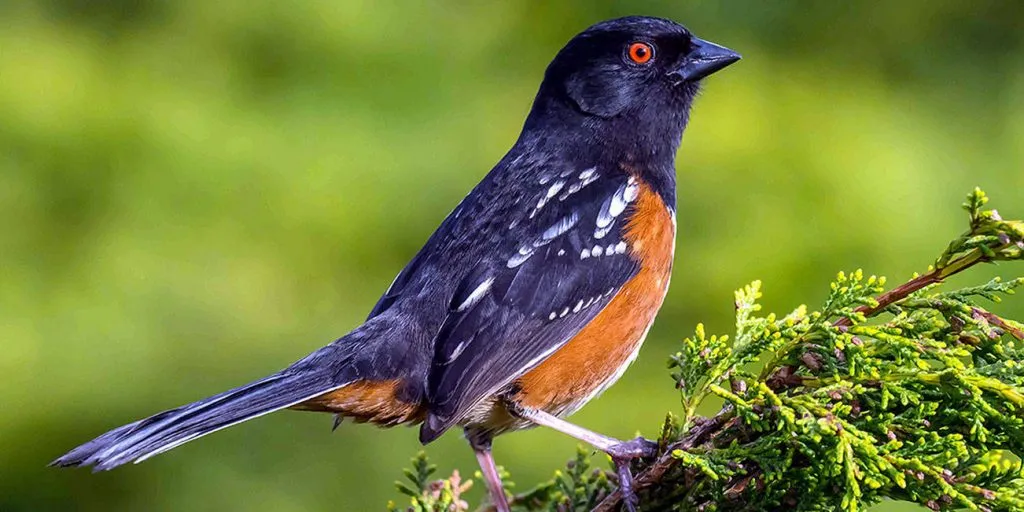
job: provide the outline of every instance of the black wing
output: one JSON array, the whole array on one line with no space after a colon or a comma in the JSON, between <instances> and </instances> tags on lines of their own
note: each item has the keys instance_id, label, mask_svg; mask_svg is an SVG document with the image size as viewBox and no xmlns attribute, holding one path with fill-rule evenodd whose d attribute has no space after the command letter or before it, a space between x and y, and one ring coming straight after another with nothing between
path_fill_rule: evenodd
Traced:
<instances>
[{"instance_id":1,"label":"black wing","mask_svg":"<svg viewBox=\"0 0 1024 512\"><path fill-rule=\"evenodd\" d=\"M427 442L437 437L475 405L545 359L574 336L603 309L622 286L639 271L639 264L629 253L624 231L627 215L623 214L638 195L638 184L622 171L601 177L592 169L541 180L542 190L535 203L528 203L520 219L512 219L530 225L519 238L491 251L492 257L483 258L460 282L435 341L435 355L427 382L429 415L421 430L421 440Z\"/></svg>"},{"instance_id":2,"label":"black wing","mask_svg":"<svg viewBox=\"0 0 1024 512\"><path fill-rule=\"evenodd\" d=\"M472 194L458 204L445 219L420 250L400 272L386 291L380 298L368 315L367 320L374 318L393 306L398 300L409 292L409 286L416 281L416 277L421 277L424 266L428 264L431 255L438 253L438 245L444 243L444 239L454 231L453 224L457 223L460 217L464 212L467 200L471 198Z\"/></svg>"}]
</instances>

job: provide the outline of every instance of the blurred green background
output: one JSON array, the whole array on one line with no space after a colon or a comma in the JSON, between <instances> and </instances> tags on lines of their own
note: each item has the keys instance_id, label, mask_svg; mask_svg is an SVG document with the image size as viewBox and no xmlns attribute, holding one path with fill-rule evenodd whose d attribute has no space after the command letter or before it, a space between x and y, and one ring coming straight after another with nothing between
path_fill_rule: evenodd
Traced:
<instances>
[{"instance_id":1,"label":"blurred green background","mask_svg":"<svg viewBox=\"0 0 1024 512\"><path fill-rule=\"evenodd\" d=\"M674 18L702 36L740 51L745 60L709 80L682 146L679 162L679 245L674 287L638 361L618 384L574 419L610 435L654 434L665 412L678 403L663 364L679 339L702 320L712 332L731 332L732 289L758 277L765 281L767 310L820 303L836 270L860 267L899 280L924 267L963 226L962 197L975 184L988 190L1006 217L1024 217L1024 4L1012 1L822 2L567 2L471 3L461 2L54 0L31 2L0 1L0 341L0 510L300 511L381 509L395 494L392 483L419 447L414 430L345 425L331 435L329 416L287 411L230 429L143 464L102 474L44 468L51 458L109 428L235 386L280 368L353 328L439 222L515 140L547 61L574 34L599 19L638 13ZM499 438L495 453L523 488L545 478L573 454L575 442L552 431L536 430ZM442 471L475 471L473 456L457 433L427 447ZM1024 269L1000 266L971 273L967 281L983 281L994 273L1021 274ZM1024 317L1024 299L1000 309ZM877 510L917 510L884 503Z\"/></svg>"}]
</instances>

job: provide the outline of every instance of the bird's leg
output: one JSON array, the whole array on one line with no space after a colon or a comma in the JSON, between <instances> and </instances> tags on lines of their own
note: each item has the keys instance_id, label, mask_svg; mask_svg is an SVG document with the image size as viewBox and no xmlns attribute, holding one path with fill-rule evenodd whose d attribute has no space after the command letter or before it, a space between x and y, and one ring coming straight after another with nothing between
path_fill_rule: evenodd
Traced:
<instances>
[{"instance_id":1,"label":"bird's leg","mask_svg":"<svg viewBox=\"0 0 1024 512\"><path fill-rule=\"evenodd\" d=\"M510 508L505 494L502 482L491 451L492 440L490 436L477 431L466 430L465 435L474 451L484 479L491 501L495 508L496 512L510 512Z\"/></svg>"},{"instance_id":2,"label":"bird's leg","mask_svg":"<svg viewBox=\"0 0 1024 512\"><path fill-rule=\"evenodd\" d=\"M632 489L632 475L630 467L632 459L652 457L657 455L657 443L638 437L629 441L623 441L596 433L540 410L523 407L517 404L507 404L510 413L535 424L548 427L568 435L593 446L609 455L615 465L619 480L619 489L630 512L635 512L638 500Z\"/></svg>"}]
</instances>

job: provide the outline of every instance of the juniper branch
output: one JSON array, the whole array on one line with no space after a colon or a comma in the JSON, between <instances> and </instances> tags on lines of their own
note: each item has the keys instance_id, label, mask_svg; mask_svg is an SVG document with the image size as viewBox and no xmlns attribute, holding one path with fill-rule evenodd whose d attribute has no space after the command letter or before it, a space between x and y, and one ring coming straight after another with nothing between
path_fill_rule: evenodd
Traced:
<instances>
[{"instance_id":1,"label":"juniper branch","mask_svg":"<svg viewBox=\"0 0 1024 512\"><path fill-rule=\"evenodd\" d=\"M870 317L884 310L894 303L904 299L918 291L941 282L980 263L1020 259L1024 244L1021 239L1024 234L1024 222L1018 221L1004 222L996 210L985 211L981 209L989 200L984 192L976 188L963 205L970 218L970 229L950 244L926 274L915 277L909 281L877 297L875 305L861 305L854 312ZM849 326L852 322L850 317L839 318L835 325L840 326Z\"/></svg>"}]
</instances>

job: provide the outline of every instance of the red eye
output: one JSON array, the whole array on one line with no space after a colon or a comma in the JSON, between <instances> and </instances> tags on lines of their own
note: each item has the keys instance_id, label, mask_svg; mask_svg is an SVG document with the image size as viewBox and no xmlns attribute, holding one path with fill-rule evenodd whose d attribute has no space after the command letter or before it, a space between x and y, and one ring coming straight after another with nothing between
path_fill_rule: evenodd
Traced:
<instances>
[{"instance_id":1,"label":"red eye","mask_svg":"<svg viewBox=\"0 0 1024 512\"><path fill-rule=\"evenodd\" d=\"M654 50L652 46L646 43L640 42L634 42L628 47L627 54L631 61L638 64L646 64L653 58Z\"/></svg>"}]
</instances>

